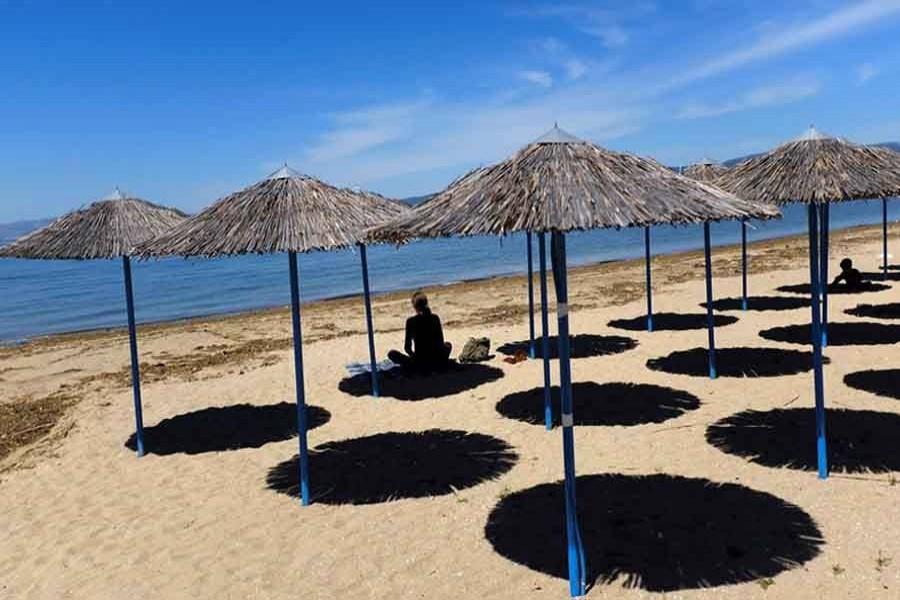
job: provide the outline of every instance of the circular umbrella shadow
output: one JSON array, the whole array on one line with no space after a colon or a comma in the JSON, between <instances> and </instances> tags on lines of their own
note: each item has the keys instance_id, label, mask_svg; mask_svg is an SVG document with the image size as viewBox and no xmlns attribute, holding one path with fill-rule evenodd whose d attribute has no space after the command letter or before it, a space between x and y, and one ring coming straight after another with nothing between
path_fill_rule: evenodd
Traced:
<instances>
[{"instance_id":1,"label":"circular umbrella shadow","mask_svg":"<svg viewBox=\"0 0 900 600\"><path fill-rule=\"evenodd\" d=\"M858 288L850 288L844 285L830 286L828 290L829 295L848 295L877 292L890 289L890 285L872 282L865 286ZM795 284L778 287L777 291L797 294L810 295L811 291L811 286L807 283L802 284Z\"/></svg>"},{"instance_id":2,"label":"circular umbrella shadow","mask_svg":"<svg viewBox=\"0 0 900 600\"><path fill-rule=\"evenodd\" d=\"M810 305L810 300L806 298L791 296L757 296L748 298L748 311L781 311L808 308ZM742 299L738 297L714 300L713 305L714 310L723 311L741 311L743 307ZM705 302L700 305L705 309L707 305Z\"/></svg>"},{"instance_id":3,"label":"circular umbrella shadow","mask_svg":"<svg viewBox=\"0 0 900 600\"><path fill-rule=\"evenodd\" d=\"M518 456L510 445L500 439L487 435L462 431L436 429L420 432L392 432L322 444L309 453L309 475L314 501L326 504L372 504L407 498L419 498L444 495L497 478L510 470L518 460ZM280 493L299 497L297 456L271 468L267 477L268 487Z\"/></svg>"},{"instance_id":4,"label":"circular umbrella shadow","mask_svg":"<svg viewBox=\"0 0 900 600\"><path fill-rule=\"evenodd\" d=\"M167 418L154 425L144 429L145 448L148 453L160 455L169 455L178 453L193 454L234 450L245 448L258 448L268 443L287 440L297 435L297 409L294 403L282 402L277 404L260 406L248 404L241 404L222 407L212 407ZM319 427L330 421L330 413L323 408L307 405L308 430ZM125 443L129 449L136 450L136 437L133 433Z\"/></svg>"},{"instance_id":5,"label":"circular umbrella shadow","mask_svg":"<svg viewBox=\"0 0 900 600\"><path fill-rule=\"evenodd\" d=\"M817 469L815 434L815 412L813 408L799 408L762 411L747 410L725 418L709 426L706 432L707 442L724 452L746 458L753 462L770 467L786 467L794 469L813 471ZM827 414L827 432L829 465L832 471L849 473L872 472L886 472L900 470L900 414L856 410L828 409Z\"/></svg>"},{"instance_id":6,"label":"circular umbrella shadow","mask_svg":"<svg viewBox=\"0 0 900 600\"><path fill-rule=\"evenodd\" d=\"M383 373L380 390L381 396L406 401L419 401L450 396L476 388L481 385L498 380L505 375L502 369L482 364L460 364L454 363L446 369L427 373L416 373L394 369ZM369 373L362 373L341 380L337 386L340 391L356 397L371 396L371 378Z\"/></svg>"},{"instance_id":7,"label":"circular umbrella shadow","mask_svg":"<svg viewBox=\"0 0 900 600\"><path fill-rule=\"evenodd\" d=\"M873 318L882 319L900 319L900 303L890 303L881 305L861 304L855 307L844 311L847 314L852 316Z\"/></svg>"},{"instance_id":8,"label":"circular umbrella shadow","mask_svg":"<svg viewBox=\"0 0 900 600\"><path fill-rule=\"evenodd\" d=\"M770 348L729 347L716 349L718 377L775 377L811 371L813 367L813 352ZM674 374L709 377L708 352L707 348L694 348L689 350L677 351L665 356L648 360L647 367L653 370ZM826 365L829 360L823 356L823 361Z\"/></svg>"},{"instance_id":9,"label":"circular umbrella shadow","mask_svg":"<svg viewBox=\"0 0 900 600\"><path fill-rule=\"evenodd\" d=\"M900 342L900 325L864 322L837 322L828 324L828 345L833 346L843 346L893 344ZM770 328L759 332L760 337L773 341L802 345L811 345L811 326L807 324Z\"/></svg>"},{"instance_id":10,"label":"circular umbrella shadow","mask_svg":"<svg viewBox=\"0 0 900 600\"><path fill-rule=\"evenodd\" d=\"M720 484L705 480L664 475L632 476L605 474L578 477L576 490L581 534L585 546L588 584L618 581L626 586L661 592L734 584L773 576L811 560L819 554L824 541L815 521L804 510L775 496L735 484ZM562 513L565 501L562 481L530 488L504 497L491 512L485 528L485 536L499 554L517 563L556 577L567 578L566 529Z\"/></svg>"},{"instance_id":11,"label":"circular umbrella shadow","mask_svg":"<svg viewBox=\"0 0 900 600\"><path fill-rule=\"evenodd\" d=\"M700 399L685 391L650 384L577 382L573 384L574 424L584 426L629 426L647 423L658 423L677 417L700 406ZM544 387L509 394L497 403L496 410L505 417L537 425L544 425ZM559 386L553 386L552 391L553 424L560 424Z\"/></svg>"},{"instance_id":12,"label":"circular umbrella shadow","mask_svg":"<svg viewBox=\"0 0 900 600\"><path fill-rule=\"evenodd\" d=\"M885 369L883 370L868 370L850 373L845 376L843 381L849 387L889 398L900 399L900 369Z\"/></svg>"},{"instance_id":13,"label":"circular umbrella shadow","mask_svg":"<svg viewBox=\"0 0 900 600\"><path fill-rule=\"evenodd\" d=\"M606 336L590 334L570 335L570 351L572 359L602 356L617 354L631 350L637 347L638 341L629 337L613 335ZM530 343L526 340L504 344L496 348L499 353L512 356L520 352L528 353ZM558 360L558 336L549 336L550 359ZM539 336L535 341L535 347L536 358L543 358L542 341Z\"/></svg>"},{"instance_id":14,"label":"circular umbrella shadow","mask_svg":"<svg viewBox=\"0 0 900 600\"><path fill-rule=\"evenodd\" d=\"M653 331L681 331L706 329L708 325L706 313L655 313L653 317ZM611 327L631 331L647 331L647 319L646 315L628 319L614 319L607 324ZM738 321L737 317L726 315L714 315L714 327L721 327L730 325Z\"/></svg>"},{"instance_id":15,"label":"circular umbrella shadow","mask_svg":"<svg viewBox=\"0 0 900 600\"><path fill-rule=\"evenodd\" d=\"M892 271L889 270L886 274L881 271L865 273L864 272L863 277L869 280L874 282L883 281L900 281L900 272Z\"/></svg>"}]
</instances>

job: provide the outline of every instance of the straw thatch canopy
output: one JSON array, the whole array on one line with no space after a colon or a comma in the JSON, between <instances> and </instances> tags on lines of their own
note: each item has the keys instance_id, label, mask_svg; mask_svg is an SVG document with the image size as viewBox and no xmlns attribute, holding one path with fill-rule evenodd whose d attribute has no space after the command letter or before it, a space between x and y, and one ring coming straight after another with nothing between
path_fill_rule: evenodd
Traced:
<instances>
[{"instance_id":1,"label":"straw thatch canopy","mask_svg":"<svg viewBox=\"0 0 900 600\"><path fill-rule=\"evenodd\" d=\"M403 203L387 199L377 194L334 187L316 179L299 173L285 166L263 180L240 191L223 198L162 236L141 246L137 252L144 257L173 255L210 257L253 253L258 254L336 249L352 246L363 241L363 232L368 228L398 216L409 208Z\"/></svg>"},{"instance_id":2,"label":"straw thatch canopy","mask_svg":"<svg viewBox=\"0 0 900 600\"><path fill-rule=\"evenodd\" d=\"M731 169L715 180L716 185L747 199L778 204L794 202L809 203L878 198L893 196L900 194L900 154L888 149L867 147L823 134L811 127L804 135L763 155L752 158Z\"/></svg>"},{"instance_id":3,"label":"straw thatch canopy","mask_svg":"<svg viewBox=\"0 0 900 600\"><path fill-rule=\"evenodd\" d=\"M106 259L130 255L137 245L164 233L185 220L187 215L176 209L161 206L124 194L117 188L114 194L85 208L68 213L42 228L24 236L10 245L0 249L0 257L9 257L35 259Z\"/></svg>"},{"instance_id":4,"label":"straw thatch canopy","mask_svg":"<svg viewBox=\"0 0 900 600\"><path fill-rule=\"evenodd\" d=\"M371 238L382 241L396 241L405 237L442 237L490 234L503 235L519 231L564 231L600 228L692 223L732 219L777 217L780 213L775 207L743 201L715 187L679 175L652 160L610 151L579 139L555 127L551 131L504 161L469 173L453 183L448 188L396 219L369 232Z\"/></svg>"},{"instance_id":5,"label":"straw thatch canopy","mask_svg":"<svg viewBox=\"0 0 900 600\"><path fill-rule=\"evenodd\" d=\"M686 176L699 181L708 182L712 182L727 171L728 169L722 164L707 158L699 162L692 164L685 169L683 173Z\"/></svg>"}]
</instances>

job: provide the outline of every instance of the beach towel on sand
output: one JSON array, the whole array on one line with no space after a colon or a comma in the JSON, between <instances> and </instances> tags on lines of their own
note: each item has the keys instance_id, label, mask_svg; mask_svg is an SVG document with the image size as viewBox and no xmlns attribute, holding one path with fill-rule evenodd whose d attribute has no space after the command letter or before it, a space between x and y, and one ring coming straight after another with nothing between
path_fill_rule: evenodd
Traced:
<instances>
[{"instance_id":1,"label":"beach towel on sand","mask_svg":"<svg viewBox=\"0 0 900 600\"><path fill-rule=\"evenodd\" d=\"M350 376L354 376L371 372L371 364L368 362L353 362L346 365L346 368ZM398 367L395 363L386 359L376 364L377 371L382 372L389 371Z\"/></svg>"}]
</instances>

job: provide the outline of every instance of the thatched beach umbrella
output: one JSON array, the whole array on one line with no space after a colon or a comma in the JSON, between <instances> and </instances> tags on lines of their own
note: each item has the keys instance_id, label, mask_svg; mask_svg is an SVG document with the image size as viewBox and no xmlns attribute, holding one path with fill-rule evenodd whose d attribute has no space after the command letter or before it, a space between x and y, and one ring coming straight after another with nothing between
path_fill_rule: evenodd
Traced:
<instances>
[{"instance_id":1,"label":"thatched beach umbrella","mask_svg":"<svg viewBox=\"0 0 900 600\"><path fill-rule=\"evenodd\" d=\"M135 417L137 450L139 456L145 455L139 366L130 258L134 248L140 243L164 233L184 220L187 216L176 209L161 206L124 194L117 187L113 194L84 208L68 213L42 228L24 236L0 251L0 257L31 259L80 260L122 258L125 290Z\"/></svg>"},{"instance_id":2,"label":"thatched beach umbrella","mask_svg":"<svg viewBox=\"0 0 900 600\"><path fill-rule=\"evenodd\" d=\"M887 281L889 266L888 241L888 197L883 197L882 199L882 279ZM884 152L887 160L892 161L897 160L897 152L890 148L876 146L872 148L879 152Z\"/></svg>"},{"instance_id":3,"label":"thatched beach umbrella","mask_svg":"<svg viewBox=\"0 0 900 600\"><path fill-rule=\"evenodd\" d=\"M829 203L848 200L884 198L900 193L900 154L858 145L820 133L811 127L804 135L765 154L748 160L731 169L715 180L717 185L746 199L777 204L797 202L807 204L810 249L811 323L814 358L814 383L817 423L816 430L819 477L828 477L828 468L825 426L823 370L822 358L823 324L828 306L820 307L820 296L827 302L827 268L827 228ZM820 232L820 217L827 226Z\"/></svg>"},{"instance_id":4,"label":"thatched beach umbrella","mask_svg":"<svg viewBox=\"0 0 900 600\"><path fill-rule=\"evenodd\" d=\"M406 205L372 194L337 188L297 172L285 166L263 180L221 199L166 234L139 247L138 252L143 257L183 256L207 258L248 254L288 253L289 261L299 447L299 464L302 500L304 505L309 504L308 458L306 434L307 429L302 356L302 343L297 254L312 251L359 247L361 259L373 395L378 396L378 378L371 309L366 248L361 236L365 229L396 216L406 211Z\"/></svg>"},{"instance_id":5,"label":"thatched beach umbrella","mask_svg":"<svg viewBox=\"0 0 900 600\"><path fill-rule=\"evenodd\" d=\"M551 131L505 160L487 168L481 176L464 185L455 185L389 223L374 229L370 237L382 241L398 241L413 237L440 237L511 234L517 232L551 233L551 258L557 302L561 406L565 481L565 495L570 591L574 597L585 592L584 554L576 517L572 391L571 381L565 235L568 231L668 224L686 224L713 220L774 217L779 214L776 208L743 201L714 187L685 178L650 160L606 150L577 138L555 127Z\"/></svg>"}]
</instances>

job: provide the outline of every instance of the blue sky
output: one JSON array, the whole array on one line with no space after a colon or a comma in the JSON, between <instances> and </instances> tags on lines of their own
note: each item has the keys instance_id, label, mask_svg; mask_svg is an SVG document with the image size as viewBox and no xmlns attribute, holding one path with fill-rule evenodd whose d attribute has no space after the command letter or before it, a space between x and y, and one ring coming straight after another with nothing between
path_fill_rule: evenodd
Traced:
<instances>
[{"instance_id":1,"label":"blue sky","mask_svg":"<svg viewBox=\"0 0 900 600\"><path fill-rule=\"evenodd\" d=\"M900 0L793 0L779 3L731 0L564 2L227 2L53 2L3 0L0 13L0 222L56 215L106 195L116 185L140 197L194 211L276 169L282 162L335 184L363 186L397 198L435 191L469 168L501 159L558 123L565 129L608 147L651 156L668 164L684 164L707 156L721 160L766 149L798 135L811 123L825 131L865 143L900 139Z\"/></svg>"}]
</instances>

